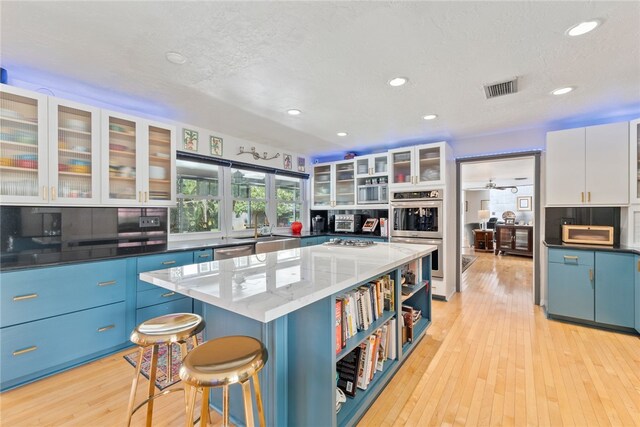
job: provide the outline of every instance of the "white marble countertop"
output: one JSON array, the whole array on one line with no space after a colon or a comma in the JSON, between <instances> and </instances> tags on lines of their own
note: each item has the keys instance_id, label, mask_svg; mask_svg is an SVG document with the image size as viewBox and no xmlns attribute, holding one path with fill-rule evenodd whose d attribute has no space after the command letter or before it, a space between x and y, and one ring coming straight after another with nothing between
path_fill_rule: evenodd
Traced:
<instances>
[{"instance_id":1,"label":"white marble countertop","mask_svg":"<svg viewBox=\"0 0 640 427\"><path fill-rule=\"evenodd\" d=\"M392 243L378 243L367 247L345 247L320 245L241 257L142 273L140 279L217 307L266 323L336 293L348 290L355 285L378 276L410 261L425 256L438 248L432 245Z\"/></svg>"}]
</instances>

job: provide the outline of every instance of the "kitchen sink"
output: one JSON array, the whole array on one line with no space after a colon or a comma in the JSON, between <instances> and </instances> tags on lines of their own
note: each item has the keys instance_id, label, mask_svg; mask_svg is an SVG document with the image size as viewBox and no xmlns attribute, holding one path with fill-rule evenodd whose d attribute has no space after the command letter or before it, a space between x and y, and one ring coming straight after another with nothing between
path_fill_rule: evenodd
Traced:
<instances>
[{"instance_id":1,"label":"kitchen sink","mask_svg":"<svg viewBox=\"0 0 640 427\"><path fill-rule=\"evenodd\" d=\"M300 239L296 238L291 238L272 236L267 236L265 237L259 237L255 244L255 254L258 254L270 252L287 249L292 249L300 247Z\"/></svg>"}]
</instances>

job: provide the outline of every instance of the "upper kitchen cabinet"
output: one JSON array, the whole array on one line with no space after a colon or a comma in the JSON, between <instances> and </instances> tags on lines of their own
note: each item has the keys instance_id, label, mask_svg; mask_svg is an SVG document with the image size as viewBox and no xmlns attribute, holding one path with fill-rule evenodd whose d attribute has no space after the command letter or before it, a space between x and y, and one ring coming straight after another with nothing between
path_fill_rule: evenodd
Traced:
<instances>
[{"instance_id":1,"label":"upper kitchen cabinet","mask_svg":"<svg viewBox=\"0 0 640 427\"><path fill-rule=\"evenodd\" d=\"M100 114L99 109L56 98L49 98L49 199L51 203L62 204L100 204Z\"/></svg>"},{"instance_id":2,"label":"upper kitchen cabinet","mask_svg":"<svg viewBox=\"0 0 640 427\"><path fill-rule=\"evenodd\" d=\"M390 150L388 154L390 184L397 189L406 188L410 188L416 185L443 185L445 182L445 175L446 145L444 142L436 143Z\"/></svg>"},{"instance_id":3,"label":"upper kitchen cabinet","mask_svg":"<svg viewBox=\"0 0 640 427\"><path fill-rule=\"evenodd\" d=\"M387 166L388 162L388 153L381 153L379 154L375 154L364 156L360 156L356 157L356 177L385 176L389 175Z\"/></svg>"},{"instance_id":4,"label":"upper kitchen cabinet","mask_svg":"<svg viewBox=\"0 0 640 427\"><path fill-rule=\"evenodd\" d=\"M355 160L349 160L331 163L314 165L313 172L313 199L312 204L314 209L324 209L336 207L351 207L355 205Z\"/></svg>"},{"instance_id":5,"label":"upper kitchen cabinet","mask_svg":"<svg viewBox=\"0 0 640 427\"><path fill-rule=\"evenodd\" d=\"M2 203L13 203L36 204L48 203L49 197L48 167L47 110L47 96L4 85L0 85L0 195Z\"/></svg>"},{"instance_id":6,"label":"upper kitchen cabinet","mask_svg":"<svg viewBox=\"0 0 640 427\"><path fill-rule=\"evenodd\" d=\"M175 128L168 126L117 113L103 111L102 120L102 151L103 157L102 202L106 204L129 205L169 206L174 204L175 136Z\"/></svg>"},{"instance_id":7,"label":"upper kitchen cabinet","mask_svg":"<svg viewBox=\"0 0 640 427\"><path fill-rule=\"evenodd\" d=\"M627 122L617 123L551 132L547 133L546 162L546 194L548 206L595 205L625 205L629 203L629 159L629 128Z\"/></svg>"},{"instance_id":8,"label":"upper kitchen cabinet","mask_svg":"<svg viewBox=\"0 0 640 427\"><path fill-rule=\"evenodd\" d=\"M630 122L629 130L630 156L630 203L635 204L640 204L640 119L637 119Z\"/></svg>"}]
</instances>

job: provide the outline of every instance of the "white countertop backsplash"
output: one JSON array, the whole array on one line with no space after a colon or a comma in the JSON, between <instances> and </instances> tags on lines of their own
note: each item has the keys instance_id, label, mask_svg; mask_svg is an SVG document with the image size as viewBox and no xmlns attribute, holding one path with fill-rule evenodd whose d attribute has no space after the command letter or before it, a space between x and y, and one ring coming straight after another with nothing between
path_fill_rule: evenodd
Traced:
<instances>
[{"instance_id":1,"label":"white countertop backsplash","mask_svg":"<svg viewBox=\"0 0 640 427\"><path fill-rule=\"evenodd\" d=\"M378 243L375 245L361 248L320 245L260 254L148 272L140 274L140 279L182 294L211 305L266 323L333 294L351 289L355 285L378 276L388 271L436 250L436 246L430 245L392 243Z\"/></svg>"}]
</instances>

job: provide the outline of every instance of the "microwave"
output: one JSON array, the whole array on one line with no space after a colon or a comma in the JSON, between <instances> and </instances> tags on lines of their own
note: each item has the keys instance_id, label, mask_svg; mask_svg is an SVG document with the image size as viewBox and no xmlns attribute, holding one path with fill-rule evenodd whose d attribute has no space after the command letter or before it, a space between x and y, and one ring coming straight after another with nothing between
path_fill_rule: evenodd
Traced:
<instances>
[{"instance_id":1,"label":"microwave","mask_svg":"<svg viewBox=\"0 0 640 427\"><path fill-rule=\"evenodd\" d=\"M562 241L565 243L591 244L606 245L613 245L614 239L614 228L610 226L580 225L562 225Z\"/></svg>"},{"instance_id":2,"label":"microwave","mask_svg":"<svg viewBox=\"0 0 640 427\"><path fill-rule=\"evenodd\" d=\"M380 184L367 184L358 186L357 195L357 204L373 204L388 203L388 184L384 183Z\"/></svg>"},{"instance_id":3,"label":"microwave","mask_svg":"<svg viewBox=\"0 0 640 427\"><path fill-rule=\"evenodd\" d=\"M362 227L365 220L365 216L361 214L336 214L334 217L333 227L333 231L336 232L358 233L362 232Z\"/></svg>"}]
</instances>

